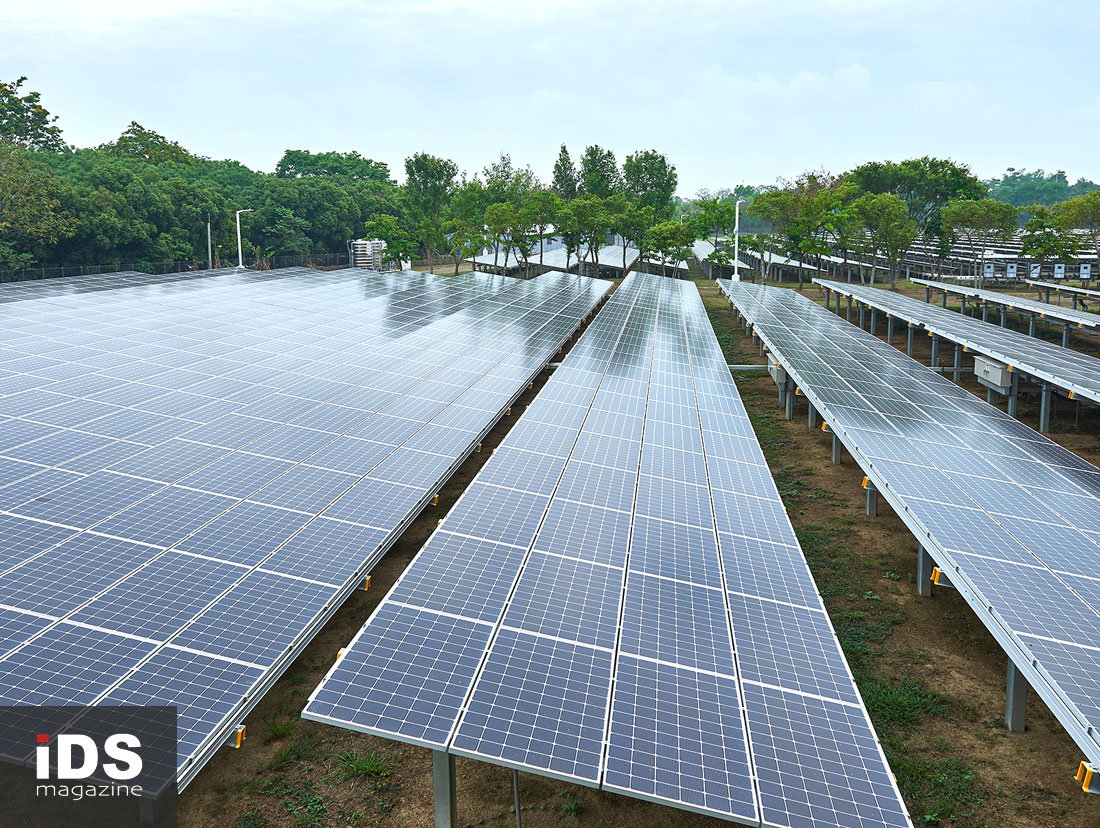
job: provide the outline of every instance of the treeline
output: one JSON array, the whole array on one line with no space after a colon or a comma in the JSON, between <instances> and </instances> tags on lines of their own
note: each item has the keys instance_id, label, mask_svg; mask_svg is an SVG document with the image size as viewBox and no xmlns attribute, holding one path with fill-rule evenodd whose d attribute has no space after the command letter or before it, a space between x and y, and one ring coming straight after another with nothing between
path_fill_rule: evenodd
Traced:
<instances>
[{"instance_id":1,"label":"treeline","mask_svg":"<svg viewBox=\"0 0 1100 828\"><path fill-rule=\"evenodd\" d=\"M612 151L590 145L575 164L563 145L550 183L541 183L529 167L514 166L507 154L478 173L461 175L453 161L417 152L405 160L405 183L398 186L386 164L352 153L287 150L272 174L257 172L237 162L204 158L134 122L115 141L93 148L68 147L37 93L22 91L22 79L0 85L0 270L37 266L186 261L206 259L208 221L216 265L236 260L235 212L243 209L242 232L246 247L256 258L341 252L349 239L366 236L386 240L390 254L403 260L442 253L465 257L490 247L501 258L528 259L551 231L575 254L591 256L613 232L660 255L681 256L692 240L673 222L676 169L663 154L650 150L627 155L620 167Z\"/></svg>"},{"instance_id":2,"label":"treeline","mask_svg":"<svg viewBox=\"0 0 1100 828\"><path fill-rule=\"evenodd\" d=\"M990 179L983 182L989 189L990 197L1017 207L1026 207L1033 204L1050 207L1078 196L1100 189L1100 185L1088 179L1080 178L1074 183L1070 184L1065 172L1061 170L1048 174L1041 169L1030 171L1024 169L1008 168L1005 174L999 178Z\"/></svg>"},{"instance_id":3,"label":"treeline","mask_svg":"<svg viewBox=\"0 0 1100 828\"><path fill-rule=\"evenodd\" d=\"M757 253L763 277L769 274L767 251L778 252L804 263L830 254L840 257L846 270L850 261L855 262L863 280L865 268L873 282L875 262L885 259L891 284L895 284L901 255L920 238L941 264L963 240L982 264L986 247L1013 238L1020 231L1021 255L1040 261L1070 258L1083 248L1093 248L1100 256L1100 190L1091 189L1050 206L1034 202L1020 207L990 197L989 189L964 166L947 160L925 157L901 162L870 162L838 176L825 171L805 172L792 181L781 181L778 187L758 193L748 205L748 215L766 223L767 229L744 239L745 248Z\"/></svg>"}]
</instances>

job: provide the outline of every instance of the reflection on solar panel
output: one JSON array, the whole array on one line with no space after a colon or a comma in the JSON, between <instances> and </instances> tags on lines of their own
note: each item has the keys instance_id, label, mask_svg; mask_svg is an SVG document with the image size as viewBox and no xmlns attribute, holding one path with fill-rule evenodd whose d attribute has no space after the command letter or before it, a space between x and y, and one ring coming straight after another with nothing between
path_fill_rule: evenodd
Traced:
<instances>
[{"instance_id":1,"label":"reflection on solar panel","mask_svg":"<svg viewBox=\"0 0 1100 828\"><path fill-rule=\"evenodd\" d=\"M904 321L909 322L966 347L972 351L992 357L1036 378L1072 392L1079 396L1100 402L1100 359L1072 350L912 298L886 290L819 279L814 279L816 283L841 295L846 295Z\"/></svg>"},{"instance_id":2,"label":"reflection on solar panel","mask_svg":"<svg viewBox=\"0 0 1100 828\"><path fill-rule=\"evenodd\" d=\"M912 282L949 293L976 299L983 302L1043 318L1074 325L1080 328L1100 330L1100 315L1072 309L985 289L975 288L943 282L913 278Z\"/></svg>"},{"instance_id":3,"label":"reflection on solar panel","mask_svg":"<svg viewBox=\"0 0 1100 828\"><path fill-rule=\"evenodd\" d=\"M523 389L598 303L610 284L556 273L527 282L479 275L454 279L350 270L327 273L300 270L198 275L104 291L59 280L5 289L0 314L0 528L0 704L166 704L179 708L178 784L185 785Z\"/></svg>"},{"instance_id":4,"label":"reflection on solar panel","mask_svg":"<svg viewBox=\"0 0 1100 828\"><path fill-rule=\"evenodd\" d=\"M828 423L899 516L931 554L1093 764L1100 762L1100 647L1100 470L897 350L792 291L721 281L720 285L802 392Z\"/></svg>"},{"instance_id":5,"label":"reflection on solar panel","mask_svg":"<svg viewBox=\"0 0 1100 828\"><path fill-rule=\"evenodd\" d=\"M901 826L910 824L693 282L633 273L622 285L313 694L304 717L756 825Z\"/></svg>"}]
</instances>

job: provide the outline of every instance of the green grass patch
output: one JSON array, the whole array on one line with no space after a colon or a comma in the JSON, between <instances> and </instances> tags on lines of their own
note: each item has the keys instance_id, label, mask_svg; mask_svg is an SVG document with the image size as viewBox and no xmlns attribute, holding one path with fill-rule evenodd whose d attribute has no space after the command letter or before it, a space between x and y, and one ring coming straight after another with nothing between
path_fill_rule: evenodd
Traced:
<instances>
[{"instance_id":1,"label":"green grass patch","mask_svg":"<svg viewBox=\"0 0 1100 828\"><path fill-rule=\"evenodd\" d=\"M266 828L270 824L268 819L256 809L251 809L240 817L233 825L233 828Z\"/></svg>"},{"instance_id":2,"label":"green grass patch","mask_svg":"<svg viewBox=\"0 0 1100 828\"><path fill-rule=\"evenodd\" d=\"M983 790L974 770L963 760L952 756L930 757L914 753L907 744L884 739L885 753L896 776L899 788L906 802L915 826L951 826L955 828L982 828L986 823L976 817L976 809L984 800Z\"/></svg>"},{"instance_id":3,"label":"green grass patch","mask_svg":"<svg viewBox=\"0 0 1100 828\"><path fill-rule=\"evenodd\" d=\"M879 734L910 730L920 725L926 717L944 715L948 705L949 698L930 689L923 681L909 677L902 677L892 681L872 675L860 676L859 688Z\"/></svg>"},{"instance_id":4,"label":"green grass patch","mask_svg":"<svg viewBox=\"0 0 1100 828\"><path fill-rule=\"evenodd\" d=\"M357 749L353 749L348 751L332 754L331 758L336 769L342 779L370 776L384 778L390 775L395 765L395 761L390 757L380 754L376 751L364 752Z\"/></svg>"},{"instance_id":5,"label":"green grass patch","mask_svg":"<svg viewBox=\"0 0 1100 828\"><path fill-rule=\"evenodd\" d=\"M265 743L287 738L293 735L300 720L298 715L290 710L285 699L281 705L279 712L270 718L263 720L263 728L265 736Z\"/></svg>"}]
</instances>

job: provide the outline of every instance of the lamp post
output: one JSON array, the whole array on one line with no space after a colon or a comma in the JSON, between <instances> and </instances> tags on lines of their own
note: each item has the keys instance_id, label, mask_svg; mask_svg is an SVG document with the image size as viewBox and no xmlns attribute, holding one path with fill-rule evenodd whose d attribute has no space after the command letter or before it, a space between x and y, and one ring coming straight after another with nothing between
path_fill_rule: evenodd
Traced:
<instances>
[{"instance_id":1,"label":"lamp post","mask_svg":"<svg viewBox=\"0 0 1100 828\"><path fill-rule=\"evenodd\" d=\"M253 208L249 208L236 211L236 224L238 248L238 267L243 269L243 253L241 227L241 214L247 212L252 212Z\"/></svg>"},{"instance_id":2,"label":"lamp post","mask_svg":"<svg viewBox=\"0 0 1100 828\"><path fill-rule=\"evenodd\" d=\"M740 281L739 272L739 209L741 204L745 203L745 200L740 199L735 202L735 246L734 281Z\"/></svg>"}]
</instances>

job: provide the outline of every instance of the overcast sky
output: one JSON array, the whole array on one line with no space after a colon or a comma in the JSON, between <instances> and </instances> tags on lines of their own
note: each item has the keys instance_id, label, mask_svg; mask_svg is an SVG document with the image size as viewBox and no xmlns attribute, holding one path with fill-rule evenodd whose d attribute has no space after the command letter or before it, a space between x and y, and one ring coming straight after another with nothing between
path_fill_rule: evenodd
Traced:
<instances>
[{"instance_id":1,"label":"overcast sky","mask_svg":"<svg viewBox=\"0 0 1100 828\"><path fill-rule=\"evenodd\" d=\"M1096 55L1100 5L1094 0L1031 2L1020 0L702 0L691 2L576 0L415 0L353 3L342 0L33 0L0 0L0 80L27 75L71 143L84 147L114 139L133 119L198 153L271 171L285 149L354 150L388 164L400 180L405 156L421 150L451 158L472 173L505 151L547 180L559 145L565 141L576 158L587 144L598 143L622 156L639 148L666 152L679 171L679 195L741 183L770 183L814 167L840 172L862 162L931 154L967 163L982 178L1001 174L1008 166L1065 170L1070 178L1100 179L1100 75Z\"/></svg>"}]
</instances>

